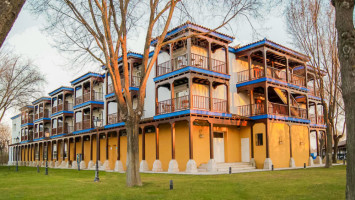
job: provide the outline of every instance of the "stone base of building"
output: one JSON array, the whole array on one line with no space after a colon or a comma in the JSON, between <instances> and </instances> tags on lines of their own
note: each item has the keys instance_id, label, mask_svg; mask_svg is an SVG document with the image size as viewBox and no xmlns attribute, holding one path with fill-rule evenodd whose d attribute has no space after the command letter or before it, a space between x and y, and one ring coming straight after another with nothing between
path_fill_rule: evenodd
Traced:
<instances>
[{"instance_id":1,"label":"stone base of building","mask_svg":"<svg viewBox=\"0 0 355 200\"><path fill-rule=\"evenodd\" d=\"M48 164L49 169L50 168L54 168L55 166L55 162L53 161L49 161Z\"/></svg>"},{"instance_id":2,"label":"stone base of building","mask_svg":"<svg viewBox=\"0 0 355 200\"><path fill-rule=\"evenodd\" d=\"M86 165L84 161L81 161L80 164L80 169L86 169Z\"/></svg>"},{"instance_id":3,"label":"stone base of building","mask_svg":"<svg viewBox=\"0 0 355 200\"><path fill-rule=\"evenodd\" d=\"M162 164L160 160L155 160L153 164L153 168L152 171L155 172L162 172L163 171L162 168Z\"/></svg>"},{"instance_id":4,"label":"stone base of building","mask_svg":"<svg viewBox=\"0 0 355 200\"><path fill-rule=\"evenodd\" d=\"M78 166L76 161L73 161L72 164L72 169L78 169Z\"/></svg>"},{"instance_id":5,"label":"stone base of building","mask_svg":"<svg viewBox=\"0 0 355 200\"><path fill-rule=\"evenodd\" d=\"M323 159L319 156L318 155L314 161L315 164L323 164L322 160Z\"/></svg>"},{"instance_id":6,"label":"stone base of building","mask_svg":"<svg viewBox=\"0 0 355 200\"><path fill-rule=\"evenodd\" d=\"M207 171L212 172L213 172L217 171L217 167L216 163L214 159L210 159L208 163L207 164Z\"/></svg>"},{"instance_id":7,"label":"stone base of building","mask_svg":"<svg viewBox=\"0 0 355 200\"><path fill-rule=\"evenodd\" d=\"M60 166L61 162L62 161L55 161L55 166L53 167L58 168Z\"/></svg>"},{"instance_id":8,"label":"stone base of building","mask_svg":"<svg viewBox=\"0 0 355 200\"><path fill-rule=\"evenodd\" d=\"M119 160L118 159L115 163L115 166L114 171L117 172L124 172L123 165L121 161Z\"/></svg>"},{"instance_id":9,"label":"stone base of building","mask_svg":"<svg viewBox=\"0 0 355 200\"><path fill-rule=\"evenodd\" d=\"M178 162L174 159L172 159L171 161L170 159L168 171L170 173L174 173L179 172Z\"/></svg>"},{"instance_id":10,"label":"stone base of building","mask_svg":"<svg viewBox=\"0 0 355 200\"><path fill-rule=\"evenodd\" d=\"M309 157L309 161L308 166L314 166L314 162L312 157Z\"/></svg>"},{"instance_id":11,"label":"stone base of building","mask_svg":"<svg viewBox=\"0 0 355 200\"><path fill-rule=\"evenodd\" d=\"M197 167L197 166L196 162L192 159L190 159L187 163L186 168L186 172L189 173L196 173L198 172Z\"/></svg>"},{"instance_id":12,"label":"stone base of building","mask_svg":"<svg viewBox=\"0 0 355 200\"><path fill-rule=\"evenodd\" d=\"M291 168L295 168L296 167L295 163L295 159L294 161L293 157L290 158L289 167Z\"/></svg>"},{"instance_id":13,"label":"stone base of building","mask_svg":"<svg viewBox=\"0 0 355 200\"><path fill-rule=\"evenodd\" d=\"M251 158L250 162L249 162L252 167L256 167L256 163L254 158Z\"/></svg>"},{"instance_id":14,"label":"stone base of building","mask_svg":"<svg viewBox=\"0 0 355 200\"><path fill-rule=\"evenodd\" d=\"M264 168L262 169L271 170L272 168L272 164L273 166L272 161L270 158L266 158L264 162Z\"/></svg>"},{"instance_id":15,"label":"stone base of building","mask_svg":"<svg viewBox=\"0 0 355 200\"><path fill-rule=\"evenodd\" d=\"M110 170L109 161L107 160L105 160L103 164L103 170Z\"/></svg>"},{"instance_id":16,"label":"stone base of building","mask_svg":"<svg viewBox=\"0 0 355 200\"><path fill-rule=\"evenodd\" d=\"M95 168L95 164L91 159L88 164L88 167L87 168L91 170L94 170Z\"/></svg>"},{"instance_id":17,"label":"stone base of building","mask_svg":"<svg viewBox=\"0 0 355 200\"><path fill-rule=\"evenodd\" d=\"M149 171L148 164L146 160L142 160L140 164L140 169L139 170L140 172L144 172Z\"/></svg>"}]
</instances>

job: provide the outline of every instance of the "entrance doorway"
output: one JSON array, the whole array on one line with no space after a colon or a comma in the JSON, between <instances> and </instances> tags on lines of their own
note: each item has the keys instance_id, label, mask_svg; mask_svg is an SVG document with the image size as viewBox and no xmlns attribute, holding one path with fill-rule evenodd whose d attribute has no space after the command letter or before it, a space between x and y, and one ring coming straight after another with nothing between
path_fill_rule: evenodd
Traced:
<instances>
[{"instance_id":1,"label":"entrance doorway","mask_svg":"<svg viewBox=\"0 0 355 200\"><path fill-rule=\"evenodd\" d=\"M241 138L241 150L242 158L242 162L250 162L249 146L249 138Z\"/></svg>"},{"instance_id":2,"label":"entrance doorway","mask_svg":"<svg viewBox=\"0 0 355 200\"><path fill-rule=\"evenodd\" d=\"M225 162L224 149L224 133L222 132L215 132L213 133L214 137L213 138L214 158L216 162Z\"/></svg>"}]
</instances>

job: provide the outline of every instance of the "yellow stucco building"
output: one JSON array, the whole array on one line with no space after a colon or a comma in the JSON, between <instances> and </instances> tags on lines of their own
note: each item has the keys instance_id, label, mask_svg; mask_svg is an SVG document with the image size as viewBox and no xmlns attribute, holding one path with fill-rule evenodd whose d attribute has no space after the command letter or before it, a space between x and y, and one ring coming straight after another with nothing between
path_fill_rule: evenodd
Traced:
<instances>
[{"instance_id":1,"label":"yellow stucco building","mask_svg":"<svg viewBox=\"0 0 355 200\"><path fill-rule=\"evenodd\" d=\"M155 66L148 79L144 115L140 124L139 147L140 157L140 171L167 172L186 172L190 173L227 171L230 166L234 170L298 167L320 163L318 141L320 132L324 130L319 99L315 85L315 69L307 65L308 59L305 55L266 39L237 48L228 47L234 38L187 21L168 32L166 40L171 40L182 35L192 35L186 39L169 44L162 48ZM67 168L77 168L79 164L82 169L94 169L97 159L101 170L126 171L127 135L124 124L120 118L109 72L101 74L89 72L72 81L70 86L62 86L49 93L49 97L40 98L31 105L23 107L20 115L13 117L14 121L20 117L21 129L21 136L11 147L12 153L11 164L20 159L20 164L29 166L44 165L44 160L48 159L50 167ZM142 66L142 54L129 52L130 89L134 105L140 82L140 70ZM207 34L193 35L201 32L210 32ZM156 46L154 38L151 45Z\"/></svg>"}]
</instances>

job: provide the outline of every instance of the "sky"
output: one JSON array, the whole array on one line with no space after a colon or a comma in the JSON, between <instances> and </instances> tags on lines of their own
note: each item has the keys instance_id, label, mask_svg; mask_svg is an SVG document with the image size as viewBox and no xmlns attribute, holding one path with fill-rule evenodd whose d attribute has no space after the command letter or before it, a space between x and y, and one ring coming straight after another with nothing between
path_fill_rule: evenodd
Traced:
<instances>
[{"instance_id":1,"label":"sky","mask_svg":"<svg viewBox=\"0 0 355 200\"><path fill-rule=\"evenodd\" d=\"M24 9L20 13L14 25L5 41L5 47L8 47L15 51L15 53L23 56L31 60L35 66L39 68L45 76L47 83L45 88L43 88L43 96L48 96L48 93L61 86L70 86L70 81L89 71L97 71L101 65L98 63L94 63L89 68L74 69L70 64L70 60L60 53L57 49L52 46L53 42L52 39L43 29L45 23L43 19L37 17L32 15L25 5ZM231 46L238 44L245 44L253 42L259 39L267 38L275 42L283 45L292 48L292 45L286 31L285 19L283 19L281 14L266 13L265 18L262 22L263 29L258 29L259 34L258 38L254 38L250 27L247 23L242 21L238 22L236 31L235 40ZM144 35L139 35L138 38L129 41L129 49L136 52L142 52L142 48L144 45ZM10 110L5 114L4 122L10 125L11 121L10 118L19 113L17 110ZM201 24L209 28L215 28L213 27L208 27L208 24L204 23Z\"/></svg>"}]
</instances>

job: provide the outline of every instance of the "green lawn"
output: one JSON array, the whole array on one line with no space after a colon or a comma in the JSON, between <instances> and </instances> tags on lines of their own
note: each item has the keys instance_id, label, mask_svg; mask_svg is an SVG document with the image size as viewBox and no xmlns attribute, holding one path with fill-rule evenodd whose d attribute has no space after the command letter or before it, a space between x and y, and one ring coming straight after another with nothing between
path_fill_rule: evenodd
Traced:
<instances>
[{"instance_id":1,"label":"green lawn","mask_svg":"<svg viewBox=\"0 0 355 200\"><path fill-rule=\"evenodd\" d=\"M330 169L319 168L261 172L226 175L208 175L204 176L155 174L142 174L143 187L126 188L125 183L125 174L104 172L100 172L101 183L93 183L94 175L94 171L82 171L59 169L49 169L49 175L45 176L43 167L38 175L36 168L30 167L19 167L19 172L15 172L15 167L12 166L10 172L7 167L0 167L0 168L0 199L102 199L180 199L184 200L191 199L345 199L345 166L337 166ZM169 180L174 180L174 190L169 191Z\"/></svg>"}]
</instances>

